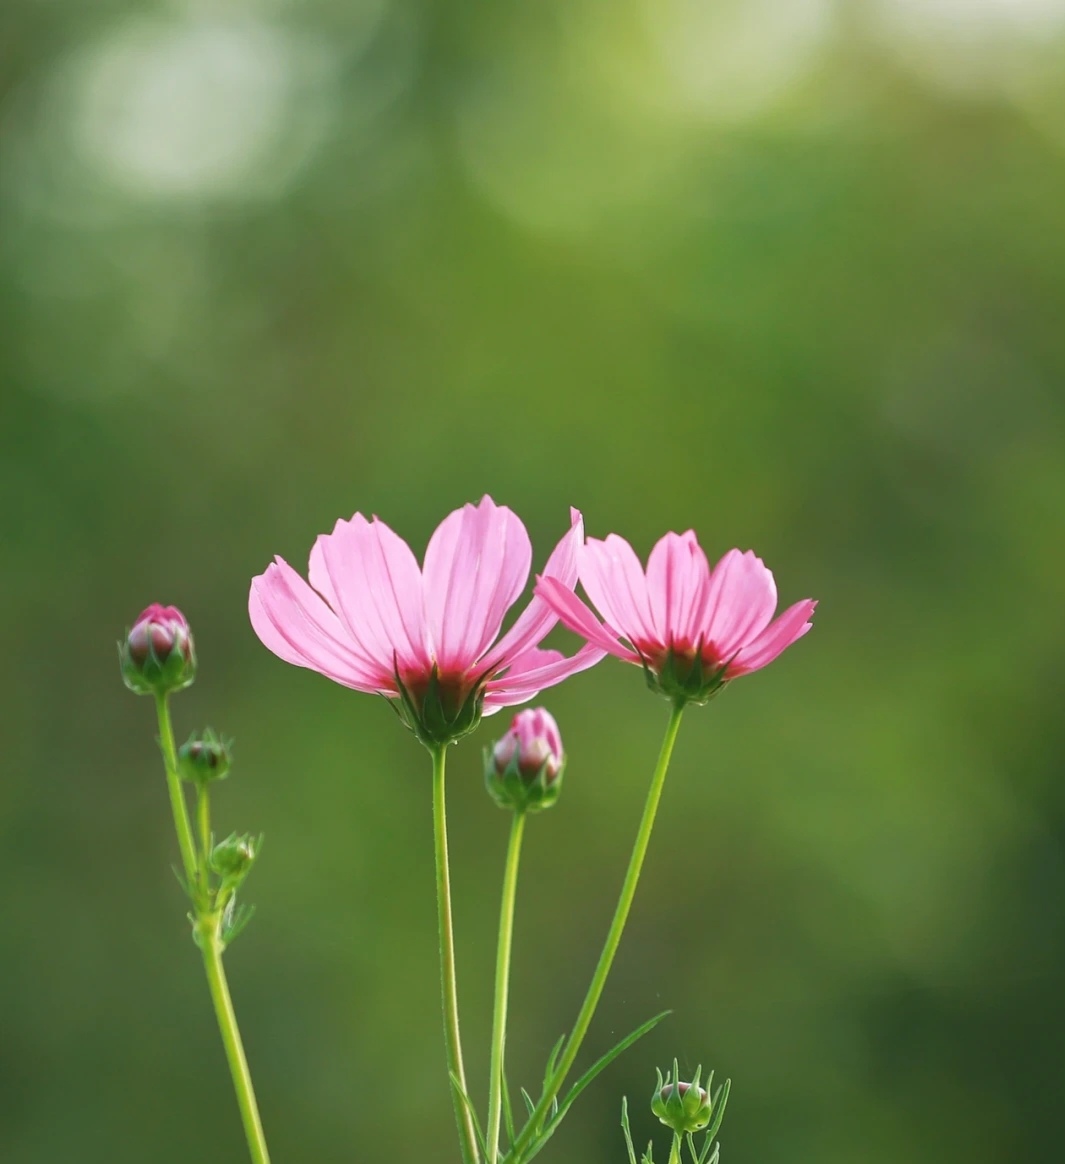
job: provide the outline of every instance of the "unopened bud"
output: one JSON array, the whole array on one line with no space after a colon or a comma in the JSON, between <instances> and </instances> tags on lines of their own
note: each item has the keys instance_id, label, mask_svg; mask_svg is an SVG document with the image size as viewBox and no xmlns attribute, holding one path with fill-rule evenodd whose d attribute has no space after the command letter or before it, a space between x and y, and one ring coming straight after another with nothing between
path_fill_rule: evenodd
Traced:
<instances>
[{"instance_id":1,"label":"unopened bud","mask_svg":"<svg viewBox=\"0 0 1065 1164\"><path fill-rule=\"evenodd\" d=\"M189 686L195 678L196 664L194 644L187 620L178 608L152 604L142 612L119 647L122 676L128 688L139 694L163 694Z\"/></svg>"},{"instance_id":2,"label":"unopened bud","mask_svg":"<svg viewBox=\"0 0 1065 1164\"><path fill-rule=\"evenodd\" d=\"M208 728L199 736L194 735L179 748L178 755L178 765L179 773L183 779L196 784L205 784L225 778L228 774L231 763L231 750L232 742L217 735L212 729Z\"/></svg>"},{"instance_id":3,"label":"unopened bud","mask_svg":"<svg viewBox=\"0 0 1065 1164\"><path fill-rule=\"evenodd\" d=\"M258 855L263 839L245 835L232 834L215 846L211 853L210 862L212 870L229 881L240 881L245 877Z\"/></svg>"},{"instance_id":4,"label":"unopened bud","mask_svg":"<svg viewBox=\"0 0 1065 1164\"><path fill-rule=\"evenodd\" d=\"M714 1108L706 1090L699 1086L700 1067L691 1083L677 1080L677 1064L675 1060L672 1076L668 1073L664 1082L661 1073L657 1071L657 1086L651 1102L652 1111L661 1122L679 1134L693 1133L704 1128L710 1123Z\"/></svg>"},{"instance_id":5,"label":"unopened bud","mask_svg":"<svg viewBox=\"0 0 1065 1164\"><path fill-rule=\"evenodd\" d=\"M515 716L507 733L485 755L485 773L487 789L499 805L522 811L538 811L553 804L560 794L565 759L560 732L552 715L543 708L522 710Z\"/></svg>"}]
</instances>

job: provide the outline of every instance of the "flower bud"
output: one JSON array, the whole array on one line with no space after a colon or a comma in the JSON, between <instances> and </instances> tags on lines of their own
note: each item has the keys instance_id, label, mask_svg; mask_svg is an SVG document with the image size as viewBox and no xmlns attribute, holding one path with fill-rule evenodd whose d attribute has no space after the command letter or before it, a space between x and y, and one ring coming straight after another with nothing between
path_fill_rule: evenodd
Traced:
<instances>
[{"instance_id":1,"label":"flower bud","mask_svg":"<svg viewBox=\"0 0 1065 1164\"><path fill-rule=\"evenodd\" d=\"M231 834L215 846L210 855L210 863L212 870L227 880L235 883L241 881L247 874L258 855L261 845L262 839L246 835Z\"/></svg>"},{"instance_id":2,"label":"flower bud","mask_svg":"<svg viewBox=\"0 0 1065 1164\"><path fill-rule=\"evenodd\" d=\"M191 783L202 785L226 778L231 764L231 741L219 736L209 727L201 736L192 735L178 750L178 768L180 776Z\"/></svg>"},{"instance_id":3,"label":"flower bud","mask_svg":"<svg viewBox=\"0 0 1065 1164\"><path fill-rule=\"evenodd\" d=\"M488 791L500 806L522 811L537 811L551 806L560 794L565 758L560 733L554 718L544 708L522 710L515 716L507 733L485 755L485 775Z\"/></svg>"},{"instance_id":4,"label":"flower bud","mask_svg":"<svg viewBox=\"0 0 1065 1164\"><path fill-rule=\"evenodd\" d=\"M676 1059L672 1075L668 1074L663 1082L661 1071L657 1071L657 1086L651 1102L652 1111L662 1123L681 1135L696 1132L706 1127L711 1121L713 1105L707 1092L699 1084L700 1067L691 1083L679 1081Z\"/></svg>"},{"instance_id":5,"label":"flower bud","mask_svg":"<svg viewBox=\"0 0 1065 1164\"><path fill-rule=\"evenodd\" d=\"M195 677L196 663L194 644L187 620L177 608L152 604L141 613L119 648L122 676L128 688L139 694L163 694L189 686Z\"/></svg>"}]
</instances>

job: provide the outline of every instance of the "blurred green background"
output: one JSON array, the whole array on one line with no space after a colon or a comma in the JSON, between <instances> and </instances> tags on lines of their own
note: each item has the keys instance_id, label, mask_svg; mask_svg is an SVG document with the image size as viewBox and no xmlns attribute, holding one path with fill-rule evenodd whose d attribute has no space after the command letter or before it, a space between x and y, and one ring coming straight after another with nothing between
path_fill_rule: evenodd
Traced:
<instances>
[{"instance_id":1,"label":"blurred green background","mask_svg":"<svg viewBox=\"0 0 1065 1164\"><path fill-rule=\"evenodd\" d=\"M197 685L174 701L178 733L209 723L237 737L237 768L216 799L218 827L265 831L268 844L248 888L259 914L227 959L275 1161L455 1161L438 1012L428 759L381 703L279 662L257 642L245 617L247 582L278 552L302 569L314 537L354 511L379 514L420 550L445 512L488 491L526 519L541 564L578 504L593 535L622 532L644 555L662 531L695 527L709 554L754 546L776 573L783 603L818 596L815 631L772 666L686 718L640 895L586 1054L668 1005L676 1013L596 1084L541 1159L622 1164L619 1100L627 1092L645 1142L654 1065L708 1063L734 1079L722 1157L737 1164L980 1164L1058 1159L1065 1072L1065 602L1065 2L1061 0L303 0L208 0L150 4L6 1L0 35L3 164L0 170L0 480L3 484L0 697L7 726L0 798L0 1158L7 1164L229 1164L245 1158L236 1110L181 896L150 704L121 687L113 642L149 600L180 604L194 624L202 663ZM519 899L510 1061L515 1078L535 1086L549 1045L572 1022L609 918L667 712L633 669L611 660L546 695L572 756L562 802L530 827ZM452 753L450 786L460 983L472 1082L483 1095L495 921L506 821L482 791L479 748L507 726L498 716Z\"/></svg>"}]
</instances>

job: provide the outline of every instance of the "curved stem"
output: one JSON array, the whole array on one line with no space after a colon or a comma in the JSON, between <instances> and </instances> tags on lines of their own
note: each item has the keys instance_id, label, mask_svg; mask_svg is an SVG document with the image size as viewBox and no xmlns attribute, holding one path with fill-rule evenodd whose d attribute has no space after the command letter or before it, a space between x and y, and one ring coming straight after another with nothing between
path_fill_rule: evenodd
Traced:
<instances>
[{"instance_id":1,"label":"curved stem","mask_svg":"<svg viewBox=\"0 0 1065 1164\"><path fill-rule=\"evenodd\" d=\"M463 1099L456 1090L456 1080L466 1097L469 1093L465 1076L461 1046L458 1006L455 955L452 918L445 801L445 744L431 748L433 764L433 801L435 861L445 1045L448 1069L453 1078L450 1084L463 1160L467 1164L478 1164L480 1158L472 1116Z\"/></svg>"},{"instance_id":2,"label":"curved stem","mask_svg":"<svg viewBox=\"0 0 1065 1164\"><path fill-rule=\"evenodd\" d=\"M202 918L200 925L200 941L208 983L237 1098L249 1150L253 1164L269 1164L269 1156L249 1070L222 962L222 944L219 932L220 917L217 913Z\"/></svg>"},{"instance_id":3,"label":"curved stem","mask_svg":"<svg viewBox=\"0 0 1065 1164\"><path fill-rule=\"evenodd\" d=\"M170 716L167 694L158 693L155 699L160 736L159 741L164 761L172 810L186 881L191 892L194 888L198 864L187 807L177 767L177 756Z\"/></svg>"},{"instance_id":4,"label":"curved stem","mask_svg":"<svg viewBox=\"0 0 1065 1164\"><path fill-rule=\"evenodd\" d=\"M516 810L513 815L505 865L499 929L496 970L490 1067L490 1086L487 1137L488 1164L496 1164L498 1158L503 1086L503 1068L506 1032L510 963L518 870L526 813L522 810Z\"/></svg>"},{"instance_id":5,"label":"curved stem","mask_svg":"<svg viewBox=\"0 0 1065 1164\"><path fill-rule=\"evenodd\" d=\"M593 1017L620 942L639 880L683 711L683 704L675 704L671 712L613 919L587 993L570 1036L541 1098L515 1143L509 1158L515 1164L521 1161L524 1152L538 1133L549 1110L576 1058Z\"/></svg>"}]
</instances>

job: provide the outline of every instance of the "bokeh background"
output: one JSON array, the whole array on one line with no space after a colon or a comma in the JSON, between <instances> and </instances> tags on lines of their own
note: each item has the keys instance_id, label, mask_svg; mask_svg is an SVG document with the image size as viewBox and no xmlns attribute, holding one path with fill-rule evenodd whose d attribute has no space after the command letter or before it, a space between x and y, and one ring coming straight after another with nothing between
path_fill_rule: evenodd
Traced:
<instances>
[{"instance_id":1,"label":"bokeh background","mask_svg":"<svg viewBox=\"0 0 1065 1164\"><path fill-rule=\"evenodd\" d=\"M379 514L420 549L445 512L488 491L524 516L541 564L578 504L593 535L623 532L643 555L664 530L696 527L709 553L754 546L776 572L783 602L818 596L816 630L774 665L686 719L632 924L587 1046L589 1056L663 1006L676 1013L595 1085L541 1159L622 1164L619 1100L627 1092L644 1142L654 1066L708 1064L734 1079L722 1157L737 1164L977 1164L1058 1159L1065 1075L1065 587L1065 2L1061 0L177 0L155 3L6 0L1 18L0 701L5 722L0 803L0 1156L6 1164L230 1164L245 1158L235 1106L180 893L150 703L122 689L113 642L149 600L178 603L194 622L201 678L174 702L178 733L209 723L237 737L237 768L216 799L218 824L268 835L248 893L260 911L227 960L276 1163L455 1160L438 1016L428 760L381 703L279 662L254 639L244 611L248 581L276 552L302 567L313 538L356 510ZM510 1061L514 1078L535 1086L549 1046L572 1021L608 921L667 712L634 670L610 660L547 695L572 755L560 806L531 825L520 891ZM460 979L471 1075L481 1097L504 818L482 791L479 748L506 726L498 717L452 753L450 786Z\"/></svg>"}]
</instances>

